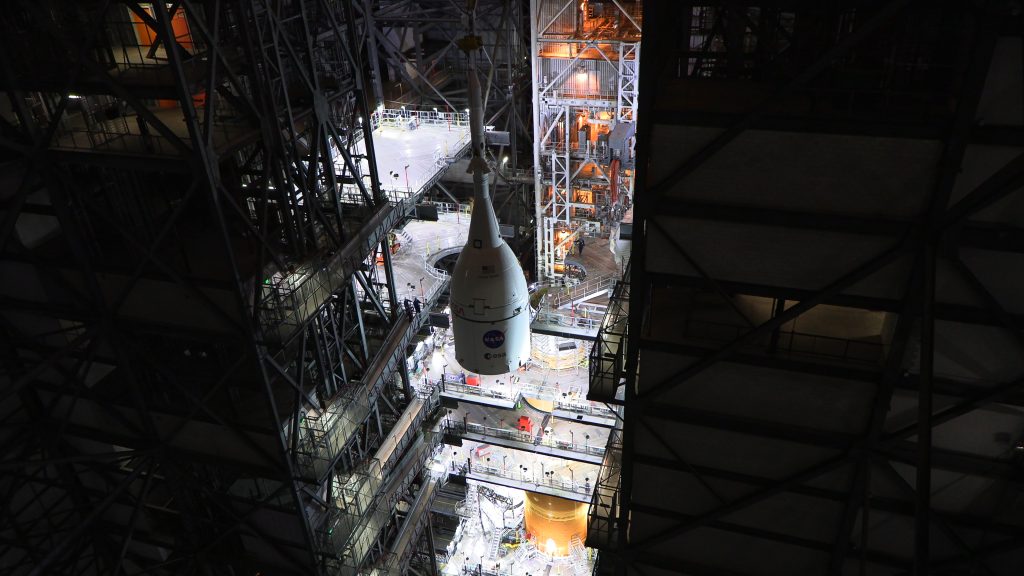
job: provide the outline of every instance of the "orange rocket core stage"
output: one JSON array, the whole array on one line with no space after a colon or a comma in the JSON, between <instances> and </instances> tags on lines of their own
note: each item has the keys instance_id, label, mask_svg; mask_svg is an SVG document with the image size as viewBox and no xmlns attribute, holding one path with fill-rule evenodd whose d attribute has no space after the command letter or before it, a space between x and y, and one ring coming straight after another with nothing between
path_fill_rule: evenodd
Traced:
<instances>
[{"instance_id":1,"label":"orange rocket core stage","mask_svg":"<svg viewBox=\"0 0 1024 576\"><path fill-rule=\"evenodd\" d=\"M585 540L587 527L587 504L561 498L526 491L525 509L524 513L527 535L541 552L553 557L567 556L569 552L569 543L573 536L578 536L581 540Z\"/></svg>"}]
</instances>

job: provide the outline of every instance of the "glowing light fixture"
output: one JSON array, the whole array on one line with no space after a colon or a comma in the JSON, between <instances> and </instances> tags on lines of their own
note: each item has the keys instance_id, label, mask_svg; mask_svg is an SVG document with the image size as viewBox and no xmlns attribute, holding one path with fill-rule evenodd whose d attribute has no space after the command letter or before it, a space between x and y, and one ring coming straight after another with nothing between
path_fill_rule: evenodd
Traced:
<instances>
[{"instance_id":1,"label":"glowing light fixture","mask_svg":"<svg viewBox=\"0 0 1024 576\"><path fill-rule=\"evenodd\" d=\"M587 505L583 503L527 491L524 512L525 528L534 540L539 550L551 557L561 557L568 554L570 543L575 536L585 541L587 530Z\"/></svg>"}]
</instances>

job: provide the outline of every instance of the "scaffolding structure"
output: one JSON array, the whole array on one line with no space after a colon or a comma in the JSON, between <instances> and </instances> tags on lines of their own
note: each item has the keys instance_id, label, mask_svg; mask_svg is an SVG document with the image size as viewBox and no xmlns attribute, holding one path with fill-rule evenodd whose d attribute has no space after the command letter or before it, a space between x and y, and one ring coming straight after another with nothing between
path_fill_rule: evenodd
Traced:
<instances>
[{"instance_id":1,"label":"scaffolding structure","mask_svg":"<svg viewBox=\"0 0 1024 576\"><path fill-rule=\"evenodd\" d=\"M487 64L478 71L483 94L485 125L494 128L487 142L496 146L490 161L501 168L492 174L491 185L495 208L500 220L516 227L519 239L525 246L531 238L532 197L528 186L534 182L517 176L529 166L531 130L529 124L530 71L528 10L523 2L512 0L478 0L474 2L443 0L417 0L405 2L358 0L356 4L377 4L373 16L376 26L378 59L370 62L373 94L390 110L401 110L404 105L407 114L461 113L467 108L465 60L456 42L465 35L464 22L471 12ZM456 196L465 197L470 182L458 179L459 168L446 175L445 182L430 183L435 197L458 202Z\"/></svg>"},{"instance_id":2,"label":"scaffolding structure","mask_svg":"<svg viewBox=\"0 0 1024 576\"><path fill-rule=\"evenodd\" d=\"M439 179L466 149L462 62L455 48L465 17L472 10L490 67L481 69L496 206L519 247L530 244L530 185L536 182L522 143L530 137L526 106L531 83L526 6L510 0L480 0L453 17L449 0L268 0L79 2L15 0L0 19L0 265L8 284L0 306L5 467L16 472L0 479L9 521L0 565L13 574L398 574L434 571L433 501L444 478L424 468L436 441L424 431L439 402L440 389L418 398L409 382L408 352L425 333L428 314L406 314L401 302L418 299L427 311L443 300L450 276L432 266L464 241L458 234L410 240L401 229L434 189L451 196ZM544 97L606 123L581 150L566 150L566 173L590 161L600 199L560 211L590 233L602 233L614 216L615 190L631 191L629 137L610 147L609 138L634 122L638 31L613 31L609 12L584 15L588 24L565 43L598 49L615 63L614 75L589 56L574 58L614 84L582 92L556 86ZM615 413L544 386L522 389L577 419L611 420ZM383 131L413 140L443 131L433 150L408 157L375 144ZM605 447L555 441L532 449L597 464ZM591 484L545 480L539 486L584 501ZM467 219L466 207L453 198L452 207L435 204L443 219ZM639 26L638 5L624 1L622 25ZM467 397L480 396L479 388L450 382L447 387ZM487 543L494 559L506 533L493 530ZM473 471L494 480L505 476L474 462ZM574 543L574 558L582 571L582 542ZM616 36L612 49L594 38Z\"/></svg>"},{"instance_id":3,"label":"scaffolding structure","mask_svg":"<svg viewBox=\"0 0 1024 576\"><path fill-rule=\"evenodd\" d=\"M530 17L532 40L533 74L535 215L538 232L536 245L538 280L585 276L581 263L570 259L578 240L584 237L605 235L623 217L632 200L634 160L632 144L636 120L637 83L640 55L641 2L637 1L616 1L532 0Z\"/></svg>"},{"instance_id":4,"label":"scaffolding structure","mask_svg":"<svg viewBox=\"0 0 1024 576\"><path fill-rule=\"evenodd\" d=\"M426 319L402 313L388 238L459 149L433 159L418 190L383 188L377 172L372 129L402 115L379 108L373 91L381 35L373 16L387 4L365 1L67 2L15 1L0 16L0 198L0 262L7 285L0 316L5 464L5 541L0 562L7 574L319 574L360 572L373 563L390 566L386 540L406 523L396 513L397 500L421 479L430 444L418 431L437 401L412 397L405 352ZM354 501L340 480L377 465ZM422 516L396 559L406 564L421 543ZM438 273L423 300L432 306L449 278ZM456 112L423 117L426 123L465 123ZM361 507L369 515L347 527L348 510ZM389 448L384 462L371 458L382 444Z\"/></svg>"}]
</instances>

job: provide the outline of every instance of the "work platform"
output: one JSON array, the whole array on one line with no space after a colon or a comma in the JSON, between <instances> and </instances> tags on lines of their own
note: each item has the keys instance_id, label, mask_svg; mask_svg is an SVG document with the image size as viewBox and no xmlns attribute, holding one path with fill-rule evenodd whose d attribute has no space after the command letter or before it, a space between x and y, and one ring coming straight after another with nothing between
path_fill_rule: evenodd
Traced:
<instances>
[{"instance_id":1,"label":"work platform","mask_svg":"<svg viewBox=\"0 0 1024 576\"><path fill-rule=\"evenodd\" d=\"M468 114L464 113L414 111L410 110L378 108L371 116L372 138L376 160L376 168L381 188L391 202L420 197L438 181L450 165L468 151L470 140ZM355 147L355 155L365 155L365 141L360 140ZM364 175L369 175L369 167L363 159L361 163ZM353 186L346 194L356 193ZM344 163L344 158L338 158L339 165Z\"/></svg>"},{"instance_id":2,"label":"work platform","mask_svg":"<svg viewBox=\"0 0 1024 576\"><path fill-rule=\"evenodd\" d=\"M574 264L586 270L586 277L581 280L570 279L565 282L550 282L541 287L545 292L531 326L532 333L555 337L586 340L592 342L596 340L603 316L603 310L608 300L608 296L615 283L622 278L624 270L621 257L612 251L616 246L607 238L586 238L582 254L574 254L570 260Z\"/></svg>"},{"instance_id":3,"label":"work platform","mask_svg":"<svg viewBox=\"0 0 1024 576\"><path fill-rule=\"evenodd\" d=\"M532 333L571 339L580 339L591 341L596 340L599 327L599 323L588 319L571 317L567 314L552 314L542 313L537 316L531 326Z\"/></svg>"},{"instance_id":4,"label":"work platform","mask_svg":"<svg viewBox=\"0 0 1024 576\"><path fill-rule=\"evenodd\" d=\"M501 409L513 409L526 398L537 397L524 390L524 386L515 385L511 390L506 386L474 386L448 381L441 385L440 397L455 402L463 402L480 406ZM598 403L585 400L575 399L565 401L555 400L554 409L551 413L553 418L561 420L605 428L615 428L617 415L609 408Z\"/></svg>"},{"instance_id":5,"label":"work platform","mask_svg":"<svg viewBox=\"0 0 1024 576\"><path fill-rule=\"evenodd\" d=\"M614 428L616 425L616 416L610 412L593 410L583 411L578 411L556 408L552 413L553 418L596 426L604 428Z\"/></svg>"},{"instance_id":6,"label":"work platform","mask_svg":"<svg viewBox=\"0 0 1024 576\"><path fill-rule=\"evenodd\" d=\"M511 477L501 475L497 468L475 467L472 471L468 471L465 475L466 478L478 481L541 494L582 502L589 503L591 499L590 494L573 491L548 484L521 480Z\"/></svg>"},{"instance_id":7,"label":"work platform","mask_svg":"<svg viewBox=\"0 0 1024 576\"><path fill-rule=\"evenodd\" d=\"M461 446L447 446L440 453L443 467L453 474L473 480L587 503L591 501L600 468L598 464L564 460L556 457L510 449L493 444L467 441Z\"/></svg>"},{"instance_id":8,"label":"work platform","mask_svg":"<svg viewBox=\"0 0 1024 576\"><path fill-rule=\"evenodd\" d=\"M604 449L600 446L591 446L587 447L571 444L567 442L544 442L527 432L509 429L490 427L472 423L466 424L458 422L452 422L444 428L449 434L468 440L491 445L564 459L600 465L603 459Z\"/></svg>"},{"instance_id":9,"label":"work platform","mask_svg":"<svg viewBox=\"0 0 1024 576\"><path fill-rule=\"evenodd\" d=\"M419 298L422 301L434 299L438 291L446 288L449 277L447 273L435 267L438 259L460 248L464 244L468 232L469 220L468 215L456 213L441 213L437 222L411 221L402 230L397 232L397 241L400 245L392 256L392 268L395 280L398 300Z\"/></svg>"}]
</instances>

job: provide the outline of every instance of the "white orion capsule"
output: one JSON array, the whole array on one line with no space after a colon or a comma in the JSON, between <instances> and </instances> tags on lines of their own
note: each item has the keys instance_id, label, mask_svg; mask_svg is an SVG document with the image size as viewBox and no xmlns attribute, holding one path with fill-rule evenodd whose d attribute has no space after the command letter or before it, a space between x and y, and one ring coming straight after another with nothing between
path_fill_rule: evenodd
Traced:
<instances>
[{"instance_id":1,"label":"white orion capsule","mask_svg":"<svg viewBox=\"0 0 1024 576\"><path fill-rule=\"evenodd\" d=\"M467 242L460 253L451 280L451 312L457 362L466 370L483 375L503 374L516 369L528 360L531 348L529 296L525 276L513 251L501 237L489 192L487 175L490 171L483 157L484 135L480 88L475 72L471 69L469 79L470 113L472 156L468 171L474 175L474 203Z\"/></svg>"}]
</instances>

